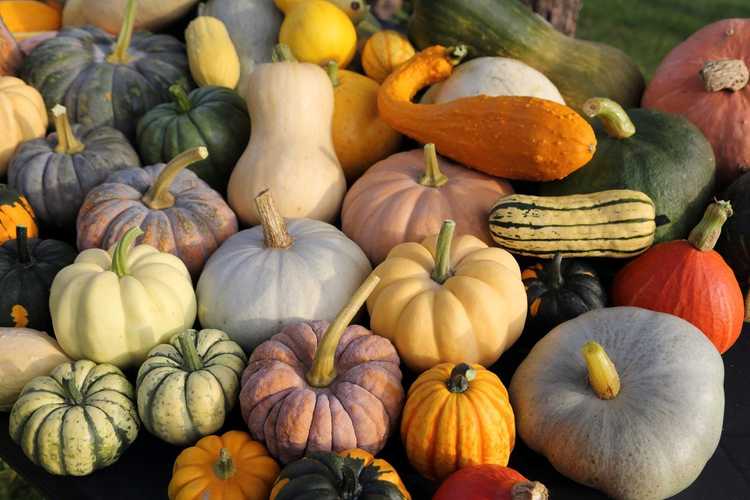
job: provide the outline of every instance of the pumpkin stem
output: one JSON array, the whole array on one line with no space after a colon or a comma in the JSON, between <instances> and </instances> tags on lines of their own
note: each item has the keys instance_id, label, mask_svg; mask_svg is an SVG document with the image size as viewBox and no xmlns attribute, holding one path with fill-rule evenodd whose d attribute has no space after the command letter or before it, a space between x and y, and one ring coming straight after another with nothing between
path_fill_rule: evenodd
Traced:
<instances>
[{"instance_id":1,"label":"pumpkin stem","mask_svg":"<svg viewBox=\"0 0 750 500\"><path fill-rule=\"evenodd\" d=\"M151 187L142 199L143 203L153 210L162 210L173 206L175 202L174 197L169 190L173 181L180 171L192 164L205 159L208 157L208 151L206 147L200 146L185 151L174 157L161 172Z\"/></svg>"},{"instance_id":2,"label":"pumpkin stem","mask_svg":"<svg viewBox=\"0 0 750 500\"><path fill-rule=\"evenodd\" d=\"M113 252L111 270L116 274L118 278L122 278L128 274L127 263L127 257L136 238L145 233L137 226L128 230L117 243Z\"/></svg>"},{"instance_id":3,"label":"pumpkin stem","mask_svg":"<svg viewBox=\"0 0 750 500\"><path fill-rule=\"evenodd\" d=\"M380 281L380 277L373 273L363 283L329 326L317 348L312 366L306 376L307 381L311 386L321 388L329 386L337 376L335 365L335 355L341 337L352 320Z\"/></svg>"},{"instance_id":4,"label":"pumpkin stem","mask_svg":"<svg viewBox=\"0 0 750 500\"><path fill-rule=\"evenodd\" d=\"M550 279L549 286L558 289L564 285L564 281L562 273L561 266L563 258L562 254L556 253L549 266Z\"/></svg>"},{"instance_id":5,"label":"pumpkin stem","mask_svg":"<svg viewBox=\"0 0 750 500\"><path fill-rule=\"evenodd\" d=\"M511 500L548 500L549 496L549 493L546 487L541 483L537 481L522 481L513 485L511 489Z\"/></svg>"},{"instance_id":6,"label":"pumpkin stem","mask_svg":"<svg viewBox=\"0 0 750 500\"><path fill-rule=\"evenodd\" d=\"M63 384L64 388L68 394L70 399L74 405L79 405L83 402L84 398L82 393L80 389L77 385L74 379L73 373L69 373L63 377Z\"/></svg>"},{"instance_id":7,"label":"pumpkin stem","mask_svg":"<svg viewBox=\"0 0 750 500\"><path fill-rule=\"evenodd\" d=\"M589 382L597 396L601 399L610 400L615 398L619 394L620 388L620 379L615 366L601 345L594 341L588 341L582 348L582 353L587 365Z\"/></svg>"},{"instance_id":8,"label":"pumpkin stem","mask_svg":"<svg viewBox=\"0 0 750 500\"><path fill-rule=\"evenodd\" d=\"M436 188L442 186L448 182L448 177L444 175L440 169L435 146L435 145L431 143L424 146L425 172L419 182L422 186Z\"/></svg>"},{"instance_id":9,"label":"pumpkin stem","mask_svg":"<svg viewBox=\"0 0 750 500\"><path fill-rule=\"evenodd\" d=\"M16 226L16 248L18 259L21 264L27 264L31 263L31 257L28 246L28 237L27 230L26 226L18 225L20 226Z\"/></svg>"},{"instance_id":10,"label":"pumpkin stem","mask_svg":"<svg viewBox=\"0 0 750 500\"><path fill-rule=\"evenodd\" d=\"M710 204L707 208L702 219L689 235L688 240L695 248L701 251L708 251L713 249L720 236L722 228L727 219L733 215L733 210L729 201L721 200Z\"/></svg>"},{"instance_id":11,"label":"pumpkin stem","mask_svg":"<svg viewBox=\"0 0 750 500\"><path fill-rule=\"evenodd\" d=\"M219 458L214 465L214 472L216 476L222 480L227 480L234 476L236 468L229 452L227 448L222 447L219 454Z\"/></svg>"},{"instance_id":12,"label":"pumpkin stem","mask_svg":"<svg viewBox=\"0 0 750 500\"><path fill-rule=\"evenodd\" d=\"M256 208L260 219L264 234L264 243L267 248L283 249L289 247L293 244L293 240L288 231L286 222L279 212L271 195L269 189L264 189L255 199Z\"/></svg>"},{"instance_id":13,"label":"pumpkin stem","mask_svg":"<svg viewBox=\"0 0 750 500\"><path fill-rule=\"evenodd\" d=\"M130 59L128 52L131 42L137 10L137 0L128 0L126 11L122 26L118 36L114 50L107 58L107 62L114 64L127 64Z\"/></svg>"},{"instance_id":14,"label":"pumpkin stem","mask_svg":"<svg viewBox=\"0 0 750 500\"><path fill-rule=\"evenodd\" d=\"M468 54L468 46L462 44L446 48L446 54L449 61L453 66L457 66Z\"/></svg>"},{"instance_id":15,"label":"pumpkin stem","mask_svg":"<svg viewBox=\"0 0 750 500\"><path fill-rule=\"evenodd\" d=\"M462 393L468 390L470 384L468 384L476 378L476 372L471 366L466 363L460 363L454 367L447 382L447 386L450 392L455 393Z\"/></svg>"},{"instance_id":16,"label":"pumpkin stem","mask_svg":"<svg viewBox=\"0 0 750 500\"><path fill-rule=\"evenodd\" d=\"M272 55L271 59L273 63L282 62L297 62L296 58L288 45L279 43L275 46L272 51Z\"/></svg>"},{"instance_id":17,"label":"pumpkin stem","mask_svg":"<svg viewBox=\"0 0 750 500\"><path fill-rule=\"evenodd\" d=\"M188 330L178 335L178 340L181 349L184 362L184 367L187 371L192 372L197 371L202 369L204 365L198 353L195 345L191 337L197 332L194 330Z\"/></svg>"},{"instance_id":18,"label":"pumpkin stem","mask_svg":"<svg viewBox=\"0 0 750 500\"><path fill-rule=\"evenodd\" d=\"M451 249L455 228L455 222L451 220L445 220L442 224L440 232L437 240L435 262L436 264L432 274L432 279L438 283L442 284L450 277L452 272L450 266Z\"/></svg>"},{"instance_id":19,"label":"pumpkin stem","mask_svg":"<svg viewBox=\"0 0 750 500\"><path fill-rule=\"evenodd\" d=\"M340 86L341 82L339 76L339 67L337 61L333 60L327 62L325 68L334 88Z\"/></svg>"},{"instance_id":20,"label":"pumpkin stem","mask_svg":"<svg viewBox=\"0 0 750 500\"><path fill-rule=\"evenodd\" d=\"M747 85L750 78L750 73L744 61L739 59L709 61L705 63L699 74L703 81L706 91L711 92L715 92L724 90L737 91L741 90Z\"/></svg>"},{"instance_id":21,"label":"pumpkin stem","mask_svg":"<svg viewBox=\"0 0 750 500\"><path fill-rule=\"evenodd\" d=\"M186 91L184 87L180 84L174 84L169 87L169 91L171 94L175 103L177 104L181 112L185 113L189 112L192 108L192 104Z\"/></svg>"},{"instance_id":22,"label":"pumpkin stem","mask_svg":"<svg viewBox=\"0 0 750 500\"><path fill-rule=\"evenodd\" d=\"M57 134L58 144L55 149L55 152L63 154L76 154L85 150L85 145L78 140L73 132L67 115L67 111L65 107L58 104L53 107L52 111L54 122L54 126Z\"/></svg>"},{"instance_id":23,"label":"pumpkin stem","mask_svg":"<svg viewBox=\"0 0 750 500\"><path fill-rule=\"evenodd\" d=\"M636 133L635 126L623 108L616 102L607 98L594 97L587 100L582 107L583 112L590 118L598 117L601 121L606 133L613 138L621 139L625 139L630 137Z\"/></svg>"}]
</instances>

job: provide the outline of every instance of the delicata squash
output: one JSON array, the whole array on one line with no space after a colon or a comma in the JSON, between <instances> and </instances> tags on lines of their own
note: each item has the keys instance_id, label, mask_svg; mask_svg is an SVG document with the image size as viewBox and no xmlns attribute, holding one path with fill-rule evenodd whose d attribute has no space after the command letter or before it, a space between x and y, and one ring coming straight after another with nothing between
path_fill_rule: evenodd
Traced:
<instances>
[{"instance_id":1,"label":"delicata squash","mask_svg":"<svg viewBox=\"0 0 750 500\"><path fill-rule=\"evenodd\" d=\"M441 154L475 169L495 176L518 180L543 181L561 179L586 164L592 157L596 148L596 139L592 127L571 108L554 102L532 97L504 96L491 97L481 96L468 97L441 104L416 104L410 101L423 87L446 80L467 50L463 45L453 48L434 46L422 51L388 77L379 90L378 105L381 118L393 128L423 143L434 143Z\"/></svg>"}]
</instances>

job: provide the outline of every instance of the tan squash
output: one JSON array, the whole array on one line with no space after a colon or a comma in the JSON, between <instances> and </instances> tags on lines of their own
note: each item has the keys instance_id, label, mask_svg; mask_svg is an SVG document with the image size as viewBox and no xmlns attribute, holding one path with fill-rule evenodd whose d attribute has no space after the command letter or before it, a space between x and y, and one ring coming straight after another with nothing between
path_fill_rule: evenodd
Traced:
<instances>
[{"instance_id":1,"label":"tan squash","mask_svg":"<svg viewBox=\"0 0 750 500\"><path fill-rule=\"evenodd\" d=\"M37 90L17 78L9 77L0 77L0 177L4 176L11 158L20 143L30 140L44 137L48 123L48 116L42 97Z\"/></svg>"},{"instance_id":2,"label":"tan squash","mask_svg":"<svg viewBox=\"0 0 750 500\"><path fill-rule=\"evenodd\" d=\"M202 15L191 21L185 32L186 45L191 73L198 86L220 86L235 89L240 77L240 62L237 52L224 23L216 17Z\"/></svg>"}]
</instances>

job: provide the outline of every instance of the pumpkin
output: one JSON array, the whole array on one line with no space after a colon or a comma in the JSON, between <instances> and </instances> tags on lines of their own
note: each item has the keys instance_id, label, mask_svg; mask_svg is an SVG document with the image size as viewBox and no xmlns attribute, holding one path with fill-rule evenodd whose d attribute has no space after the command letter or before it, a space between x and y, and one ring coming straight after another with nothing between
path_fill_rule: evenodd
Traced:
<instances>
[{"instance_id":1,"label":"pumpkin","mask_svg":"<svg viewBox=\"0 0 750 500\"><path fill-rule=\"evenodd\" d=\"M346 186L345 176L337 159L332 138L332 122L334 102L333 88L325 71L315 64L294 62L287 48L280 46L276 52L276 62L258 66L249 79L247 100L253 128L249 144L232 172L228 187L228 201L242 222L247 225L257 225L260 221L254 202L255 195L268 188L273 192L280 211L284 217L316 219L331 222L338 217Z\"/></svg>"},{"instance_id":2,"label":"pumpkin","mask_svg":"<svg viewBox=\"0 0 750 500\"><path fill-rule=\"evenodd\" d=\"M545 486L537 481L529 481L521 474L513 469L495 464L481 464L462 468L450 475L441 485L433 497L433 500L452 500L460 498L467 498L473 500L546 500L550 497Z\"/></svg>"},{"instance_id":3,"label":"pumpkin","mask_svg":"<svg viewBox=\"0 0 750 500\"><path fill-rule=\"evenodd\" d=\"M157 250L149 245L139 245L131 248L134 241L143 232L138 228L130 228L109 252L99 249L86 250L80 253L73 264L59 271L52 284L50 294L50 309L54 331L63 350L74 359L87 359L114 364L122 368L135 366L143 361L152 348L168 340L175 334L192 327L196 316L196 300L187 268L177 257Z\"/></svg>"},{"instance_id":4,"label":"pumpkin","mask_svg":"<svg viewBox=\"0 0 750 500\"><path fill-rule=\"evenodd\" d=\"M424 104L439 104L462 98L481 95L494 96L527 96L550 100L565 105L565 101L558 90L546 76L524 63L515 59L499 57L482 57L463 63L456 67L452 75L446 80L431 86L420 101Z\"/></svg>"},{"instance_id":5,"label":"pumpkin","mask_svg":"<svg viewBox=\"0 0 750 500\"><path fill-rule=\"evenodd\" d=\"M423 143L435 143L440 153L458 162L494 176L522 180L539 181L561 179L588 162L596 149L596 139L590 125L572 109L551 101L531 97L509 96L475 96L441 104L415 104L410 101L425 86L445 80L452 74L453 68L466 49L462 46L452 49L436 45L419 53L389 76L379 91L378 106L382 120L398 131Z\"/></svg>"},{"instance_id":6,"label":"pumpkin","mask_svg":"<svg viewBox=\"0 0 750 500\"><path fill-rule=\"evenodd\" d=\"M200 438L220 429L237 398L241 373L244 369L247 359L240 346L234 342L222 331L207 329L202 331L188 330L173 337L169 344L161 344L152 349L139 369L136 384L138 412L144 426L150 433L171 444L182 445L194 443Z\"/></svg>"},{"instance_id":7,"label":"pumpkin","mask_svg":"<svg viewBox=\"0 0 750 500\"><path fill-rule=\"evenodd\" d=\"M721 196L721 198L731 203L734 215L727 220L722 228L720 238L718 242L717 249L734 271L741 284L745 286L750 280L750 254L748 248L747 238L750 232L746 225L745 221L750 220L748 215L750 196L750 175L743 174L729 186Z\"/></svg>"},{"instance_id":8,"label":"pumpkin","mask_svg":"<svg viewBox=\"0 0 750 500\"><path fill-rule=\"evenodd\" d=\"M398 355L390 342L362 327L348 325L380 279L372 274L354 294L333 322L317 321L290 325L254 350L243 376L240 403L242 414L254 438L265 442L270 452L284 463L299 459L306 453L321 451L341 451L358 447L374 455L382 449L391 431L397 424L404 398Z\"/></svg>"},{"instance_id":9,"label":"pumpkin","mask_svg":"<svg viewBox=\"0 0 750 500\"><path fill-rule=\"evenodd\" d=\"M60 11L42 2L27 0L4 0L0 2L0 15L10 31L17 35L22 35L26 33L58 30L61 24L61 15Z\"/></svg>"},{"instance_id":10,"label":"pumpkin","mask_svg":"<svg viewBox=\"0 0 750 500\"><path fill-rule=\"evenodd\" d=\"M657 227L655 238L656 243L685 237L700 219L702 211L712 198L715 188L715 163L711 145L697 128L682 117L657 111L640 109L623 110L616 102L593 97L584 104L584 111L590 117L600 119L596 129L598 148L591 162L561 181L542 184L540 191L543 195L556 196L587 193L615 189L627 189L644 192L653 200L658 214L666 216L670 221Z\"/></svg>"},{"instance_id":11,"label":"pumpkin","mask_svg":"<svg viewBox=\"0 0 750 500\"><path fill-rule=\"evenodd\" d=\"M395 469L385 460L377 459L365 450L353 449L338 453L324 452L314 452L284 467L274 485L269 500L292 500L305 498L313 491L319 500L336 500L343 498L354 500L410 500L411 498Z\"/></svg>"},{"instance_id":12,"label":"pumpkin","mask_svg":"<svg viewBox=\"0 0 750 500\"><path fill-rule=\"evenodd\" d=\"M41 93L48 108L63 103L74 122L89 127L104 125L114 127L129 137L133 137L137 121L145 112L162 102L169 100L168 86L174 82L190 80L187 58L184 45L172 36L146 33L133 33L137 0L128 0L126 14L117 40L102 30L91 26L63 29L53 38L43 41L25 58L20 75ZM110 1L100 2L110 7ZM146 5L153 2L139 2Z\"/></svg>"},{"instance_id":13,"label":"pumpkin","mask_svg":"<svg viewBox=\"0 0 750 500\"><path fill-rule=\"evenodd\" d=\"M239 81L240 73L240 64L238 55L224 23L219 19L209 16L199 16L190 23L185 31L186 45L191 73L197 84L201 86L213 85L234 89Z\"/></svg>"},{"instance_id":14,"label":"pumpkin","mask_svg":"<svg viewBox=\"0 0 750 500\"><path fill-rule=\"evenodd\" d=\"M37 377L49 374L57 366L70 360L64 354L55 340L43 332L25 328L8 328L0 327L0 411L10 411L26 383Z\"/></svg>"},{"instance_id":15,"label":"pumpkin","mask_svg":"<svg viewBox=\"0 0 750 500\"><path fill-rule=\"evenodd\" d=\"M48 303L51 284L56 274L63 268L71 264L77 255L74 249L64 242L53 240L28 239L26 226L17 226L17 238L0 245L0 307L0 326L9 327L27 327L51 332L51 323Z\"/></svg>"},{"instance_id":16,"label":"pumpkin","mask_svg":"<svg viewBox=\"0 0 750 500\"><path fill-rule=\"evenodd\" d=\"M350 185L375 163L398 151L401 143L401 135L383 122L378 115L377 98L379 86L376 82L355 72L343 70L339 71L336 63L332 62L326 67L334 87L334 107L332 137L336 155L344 171L347 180Z\"/></svg>"},{"instance_id":17,"label":"pumpkin","mask_svg":"<svg viewBox=\"0 0 750 500\"><path fill-rule=\"evenodd\" d=\"M48 472L57 475L84 476L114 463L136 438L139 428L139 422L134 400L133 387L121 371L117 367L107 364L97 364L88 360L60 364L47 375L32 379L23 389L10 414L9 433L12 439L21 446L28 459Z\"/></svg>"},{"instance_id":18,"label":"pumpkin","mask_svg":"<svg viewBox=\"0 0 750 500\"><path fill-rule=\"evenodd\" d=\"M489 247L475 236L465 235L454 238L455 222L445 220L438 236L427 237L422 243L407 242L394 247L383 262L373 272L383 279L367 301L373 332L389 339L394 343L403 362L413 371L421 372L443 362L458 362L462 359L486 366L493 364L522 334L527 310L520 269L514 258L505 250Z\"/></svg>"},{"instance_id":19,"label":"pumpkin","mask_svg":"<svg viewBox=\"0 0 750 500\"><path fill-rule=\"evenodd\" d=\"M519 435L531 449L544 455L559 472L573 480L601 490L609 496L626 500L654 500L672 497L694 481L716 449L721 435L724 411L724 367L719 353L700 331L689 323L674 316L631 307L617 307L592 311L560 325L540 340L515 372L509 388L512 404L517 416Z\"/></svg>"},{"instance_id":20,"label":"pumpkin","mask_svg":"<svg viewBox=\"0 0 750 500\"><path fill-rule=\"evenodd\" d=\"M420 375L409 390L401 423L401 437L409 461L420 474L430 479L442 479L461 468L482 463L506 466L515 442L514 414L508 399L508 391L496 375L479 365L441 363Z\"/></svg>"},{"instance_id":21,"label":"pumpkin","mask_svg":"<svg viewBox=\"0 0 750 500\"><path fill-rule=\"evenodd\" d=\"M694 229L687 240L667 242L654 246L619 272L613 284L612 298L616 305L640 307L675 315L688 321L701 330L713 343L721 354L726 352L736 341L742 331L745 314L742 292L733 272L718 252L713 249L719 237L722 225L733 214L730 202L721 201L712 204L707 208L704 218Z\"/></svg>"},{"instance_id":22,"label":"pumpkin","mask_svg":"<svg viewBox=\"0 0 750 500\"><path fill-rule=\"evenodd\" d=\"M0 16L0 77L11 76L15 76L18 69L23 59L23 52L19 44L4 22L2 16Z\"/></svg>"},{"instance_id":23,"label":"pumpkin","mask_svg":"<svg viewBox=\"0 0 750 500\"><path fill-rule=\"evenodd\" d=\"M48 118L43 99L37 90L17 78L10 76L0 76L0 128L3 132L0 136L0 177L5 175L8 165L18 145L29 140L44 137L48 123Z\"/></svg>"},{"instance_id":24,"label":"pumpkin","mask_svg":"<svg viewBox=\"0 0 750 500\"><path fill-rule=\"evenodd\" d=\"M126 8L127 0L66 0L63 12L63 25L68 26L74 26L93 25L112 34L118 33L123 21L123 14ZM185 15L197 2L197 0L161 0L157 2L145 0L139 0L139 7L134 26L137 31L152 30L159 30Z\"/></svg>"},{"instance_id":25,"label":"pumpkin","mask_svg":"<svg viewBox=\"0 0 750 500\"><path fill-rule=\"evenodd\" d=\"M209 158L192 164L188 167L215 189L224 193L232 170L247 145L250 135L250 119L243 99L230 89L213 86L198 88L187 94L181 85L170 86L173 102L160 104L145 114L138 123L136 136L139 151L145 163L150 164L169 162L177 155L193 147L204 146L208 149Z\"/></svg>"},{"instance_id":26,"label":"pumpkin","mask_svg":"<svg viewBox=\"0 0 750 500\"><path fill-rule=\"evenodd\" d=\"M328 224L310 219L297 219L286 221L279 215L270 193L266 190L255 199L261 218L261 225L241 232L227 240L209 260L198 281L197 290L201 326L224 330L248 352L289 324L317 319L331 321L371 271L371 266L363 252L339 230Z\"/></svg>"},{"instance_id":27,"label":"pumpkin","mask_svg":"<svg viewBox=\"0 0 750 500\"><path fill-rule=\"evenodd\" d=\"M743 173L750 165L750 144L744 139L750 132L748 113L750 102L750 89L747 85L749 74L746 64L750 61L748 42L750 38L750 19L725 19L705 26L672 49L656 70L643 96L643 107L682 115L696 125L710 142L716 157L718 180L721 185L726 185Z\"/></svg>"},{"instance_id":28,"label":"pumpkin","mask_svg":"<svg viewBox=\"0 0 750 500\"><path fill-rule=\"evenodd\" d=\"M409 36L418 48L422 49L437 44L448 45L467 44L470 57L487 56L513 57L529 65L548 77L560 91L568 105L579 112L585 100L593 96L607 97L627 107L638 106L644 86L644 79L636 63L622 51L610 46L566 36L558 31L543 17L539 16L520 1L496 0L417 0L409 25Z\"/></svg>"},{"instance_id":29,"label":"pumpkin","mask_svg":"<svg viewBox=\"0 0 750 500\"><path fill-rule=\"evenodd\" d=\"M279 465L268 455L264 446L260 443L252 440L247 433L239 431L230 431L220 436L215 435L203 437L193 446L182 451L176 459L168 489L168 499L173 500L199 500L204 499L219 500L230 499L253 500L267 500L273 483L279 473Z\"/></svg>"},{"instance_id":30,"label":"pumpkin","mask_svg":"<svg viewBox=\"0 0 750 500\"><path fill-rule=\"evenodd\" d=\"M20 225L26 228L28 237L35 238L38 236L38 228L35 221L35 215L32 208L26 199L15 190L4 184L0 184L0 245L9 240L17 238L17 229Z\"/></svg>"},{"instance_id":31,"label":"pumpkin","mask_svg":"<svg viewBox=\"0 0 750 500\"><path fill-rule=\"evenodd\" d=\"M415 50L407 38L400 33L392 30L383 30L375 33L366 42L362 50L361 62L366 74L380 84L394 71L415 55Z\"/></svg>"},{"instance_id":32,"label":"pumpkin","mask_svg":"<svg viewBox=\"0 0 750 500\"><path fill-rule=\"evenodd\" d=\"M448 218L456 221L460 234L474 235L486 243L491 243L487 222L488 209L498 198L513 193L513 188L506 182L466 168L436 156L434 145L428 144L423 150L415 150L394 155L371 167L360 180L354 184L345 197L342 213L342 230L363 249L373 263L381 263L390 250L398 244L411 241L418 242L438 232L444 219Z\"/></svg>"},{"instance_id":33,"label":"pumpkin","mask_svg":"<svg viewBox=\"0 0 750 500\"><path fill-rule=\"evenodd\" d=\"M144 231L139 242L153 246L159 251L172 253L183 261L194 278L198 276L208 258L222 242L237 232L237 218L219 193L212 189L192 172L184 169L190 164L208 158L207 149L201 146L179 154L167 165L159 164L141 168L129 168L112 173L105 183L92 190L86 198L79 213L77 223L77 243L80 250L112 247L130 228L139 227Z\"/></svg>"},{"instance_id":34,"label":"pumpkin","mask_svg":"<svg viewBox=\"0 0 750 500\"><path fill-rule=\"evenodd\" d=\"M30 202L39 220L47 225L65 228L74 226L80 207L89 191L106 180L109 174L116 170L127 167L140 167L139 157L123 134L118 130L105 126L86 128L77 125L71 126L65 107L57 105L52 110L56 132L43 139L32 140L22 144L10 164L8 171L9 184L19 190Z\"/></svg>"}]
</instances>

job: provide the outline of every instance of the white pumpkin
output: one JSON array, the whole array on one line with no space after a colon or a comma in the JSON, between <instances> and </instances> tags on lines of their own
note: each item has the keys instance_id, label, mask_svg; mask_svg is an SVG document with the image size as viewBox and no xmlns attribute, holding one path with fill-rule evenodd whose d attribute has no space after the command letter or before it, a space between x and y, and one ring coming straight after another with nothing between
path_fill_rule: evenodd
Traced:
<instances>
[{"instance_id":1,"label":"white pumpkin","mask_svg":"<svg viewBox=\"0 0 750 500\"><path fill-rule=\"evenodd\" d=\"M67 0L63 12L62 26L80 26L90 24L98 27L112 34L118 33L122 25L128 0ZM135 22L135 30L142 31L142 30L155 31L184 16L199 0L139 0Z\"/></svg>"},{"instance_id":2,"label":"white pumpkin","mask_svg":"<svg viewBox=\"0 0 750 500\"><path fill-rule=\"evenodd\" d=\"M332 225L315 220L299 219L289 220L287 225L275 209L269 194L265 192L256 199L263 224L241 232L228 239L209 259L198 283L197 290L200 322L203 327L223 330L248 352L289 324L303 321L320 320L332 321L371 271L369 260L358 246Z\"/></svg>"},{"instance_id":3,"label":"white pumpkin","mask_svg":"<svg viewBox=\"0 0 750 500\"><path fill-rule=\"evenodd\" d=\"M424 95L421 102L427 104L438 104L466 97L482 95L493 96L524 96L535 97L549 100L565 105L564 99L554 84L542 73L520 61L514 59L499 57L480 57L459 65L448 79L443 82L433 85Z\"/></svg>"},{"instance_id":4,"label":"white pumpkin","mask_svg":"<svg viewBox=\"0 0 750 500\"><path fill-rule=\"evenodd\" d=\"M152 348L167 341L174 335L192 327L197 313L197 304L189 273L183 262L173 255L158 250L148 245L140 245L130 248L134 240L143 232L136 227L129 230L109 252L99 249L89 249L79 254L74 263L58 273L51 286L50 309L55 334L63 350L73 359L87 359L100 363L109 363L122 368L131 367L141 363Z\"/></svg>"}]
</instances>

